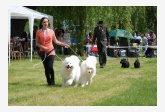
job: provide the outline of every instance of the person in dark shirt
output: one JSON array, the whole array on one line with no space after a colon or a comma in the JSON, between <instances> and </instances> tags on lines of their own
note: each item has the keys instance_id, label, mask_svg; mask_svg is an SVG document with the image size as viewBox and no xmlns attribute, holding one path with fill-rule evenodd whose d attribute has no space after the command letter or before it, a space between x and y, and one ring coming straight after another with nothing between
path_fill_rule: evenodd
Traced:
<instances>
[{"instance_id":1,"label":"person in dark shirt","mask_svg":"<svg viewBox=\"0 0 165 112\"><path fill-rule=\"evenodd\" d=\"M28 50L25 48L29 48L26 46L28 46L27 42L28 44L28 36L26 32L25 31L21 34L20 38L22 38L18 40L21 42L23 51Z\"/></svg>"},{"instance_id":2,"label":"person in dark shirt","mask_svg":"<svg viewBox=\"0 0 165 112\"><path fill-rule=\"evenodd\" d=\"M97 45L99 57L100 68L104 68L104 67L106 64L107 59L106 57L107 51L106 46L110 47L110 43L109 36L108 28L105 26L104 25L103 21L99 21L98 24L98 25L99 26L95 27L92 41L92 48L95 43L95 42L97 38Z\"/></svg>"}]
</instances>

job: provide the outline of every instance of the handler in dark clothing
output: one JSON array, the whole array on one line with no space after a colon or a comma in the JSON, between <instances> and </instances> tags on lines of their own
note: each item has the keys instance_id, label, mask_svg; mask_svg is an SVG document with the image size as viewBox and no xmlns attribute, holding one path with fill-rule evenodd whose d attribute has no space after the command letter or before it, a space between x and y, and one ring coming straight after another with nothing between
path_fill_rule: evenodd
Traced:
<instances>
[{"instance_id":1,"label":"handler in dark clothing","mask_svg":"<svg viewBox=\"0 0 165 112\"><path fill-rule=\"evenodd\" d=\"M106 46L110 47L110 43L109 36L108 28L105 26L104 25L103 21L99 21L98 24L98 25L99 26L95 27L94 32L92 43L92 48L95 43L96 39L97 39L97 45L99 57L100 68L104 68L104 67L106 64L107 59L106 58L107 51Z\"/></svg>"}]
</instances>

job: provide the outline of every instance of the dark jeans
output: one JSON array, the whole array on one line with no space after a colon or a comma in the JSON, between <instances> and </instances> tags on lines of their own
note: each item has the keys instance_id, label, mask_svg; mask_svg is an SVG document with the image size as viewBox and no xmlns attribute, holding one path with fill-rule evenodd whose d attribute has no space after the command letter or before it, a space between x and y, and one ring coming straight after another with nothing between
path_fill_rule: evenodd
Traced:
<instances>
[{"instance_id":1,"label":"dark jeans","mask_svg":"<svg viewBox=\"0 0 165 112\"><path fill-rule=\"evenodd\" d=\"M54 71L53 67L54 61L54 55L49 55L51 56L46 57L44 61L43 62L44 57L40 58L42 59L45 70L45 74L47 81L48 85L54 85Z\"/></svg>"},{"instance_id":2,"label":"dark jeans","mask_svg":"<svg viewBox=\"0 0 165 112\"><path fill-rule=\"evenodd\" d=\"M98 47L99 60L100 66L106 65L106 61L107 61L106 57L107 51L106 46L101 45L97 45Z\"/></svg>"},{"instance_id":3,"label":"dark jeans","mask_svg":"<svg viewBox=\"0 0 165 112\"><path fill-rule=\"evenodd\" d=\"M69 53L68 52L68 48L65 48L64 46L64 55L68 55Z\"/></svg>"},{"instance_id":4,"label":"dark jeans","mask_svg":"<svg viewBox=\"0 0 165 112\"><path fill-rule=\"evenodd\" d=\"M63 54L62 51L63 51L63 47L62 46L58 46L58 53L62 55Z\"/></svg>"}]
</instances>

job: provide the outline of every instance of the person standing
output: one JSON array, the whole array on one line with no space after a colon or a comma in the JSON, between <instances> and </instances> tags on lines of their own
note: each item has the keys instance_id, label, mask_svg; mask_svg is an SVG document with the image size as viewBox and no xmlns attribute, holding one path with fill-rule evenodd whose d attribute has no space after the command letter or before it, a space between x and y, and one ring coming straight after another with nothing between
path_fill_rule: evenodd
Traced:
<instances>
[{"instance_id":1,"label":"person standing","mask_svg":"<svg viewBox=\"0 0 165 112\"><path fill-rule=\"evenodd\" d=\"M71 45L70 36L69 29L67 28L63 36L63 39L64 43L68 43L66 44ZM64 47L64 55L68 55L69 54L68 50L69 49Z\"/></svg>"},{"instance_id":2,"label":"person standing","mask_svg":"<svg viewBox=\"0 0 165 112\"><path fill-rule=\"evenodd\" d=\"M105 26L104 25L103 21L99 21L98 24L98 25L99 26L95 27L93 37L92 44L92 48L94 45L97 38L97 45L99 57L100 68L104 68L106 64L107 59L106 57L107 51L106 46L110 47L110 42L108 28Z\"/></svg>"},{"instance_id":3,"label":"person standing","mask_svg":"<svg viewBox=\"0 0 165 112\"><path fill-rule=\"evenodd\" d=\"M42 52L47 53L47 56L41 56L41 61L42 59L45 71L45 74L47 81L48 86L52 86L55 85L54 76L54 71L53 67L54 59L55 53L56 55L55 50L53 44L53 42L58 45L63 46L69 47L70 46L57 40L53 30L48 27L49 25L49 19L46 17L42 17L44 18L41 18L39 26L39 28L41 29L37 30L36 35L36 44L39 48L41 53Z\"/></svg>"},{"instance_id":4,"label":"person standing","mask_svg":"<svg viewBox=\"0 0 165 112\"><path fill-rule=\"evenodd\" d=\"M92 40L93 38L92 33L93 32L89 31L89 44L92 44Z\"/></svg>"},{"instance_id":5,"label":"person standing","mask_svg":"<svg viewBox=\"0 0 165 112\"><path fill-rule=\"evenodd\" d=\"M156 37L155 33L151 30L150 32L150 36L149 40L150 42L153 46L156 45L157 45L156 38Z\"/></svg>"},{"instance_id":6,"label":"person standing","mask_svg":"<svg viewBox=\"0 0 165 112\"><path fill-rule=\"evenodd\" d=\"M138 57L140 54L142 41L141 33L137 31L135 36L134 37L135 43L137 43L137 52L136 50Z\"/></svg>"},{"instance_id":7,"label":"person standing","mask_svg":"<svg viewBox=\"0 0 165 112\"><path fill-rule=\"evenodd\" d=\"M64 33L61 29L59 32L59 34L57 38L58 41L63 42L64 41L63 37ZM58 52L61 56L62 55L64 50L63 49L65 48L59 45L57 46L58 48Z\"/></svg>"},{"instance_id":8,"label":"person standing","mask_svg":"<svg viewBox=\"0 0 165 112\"><path fill-rule=\"evenodd\" d=\"M143 55L145 58L145 54L148 48L148 37L147 39L148 35L146 32L143 37L143 44L145 47L143 49Z\"/></svg>"}]
</instances>

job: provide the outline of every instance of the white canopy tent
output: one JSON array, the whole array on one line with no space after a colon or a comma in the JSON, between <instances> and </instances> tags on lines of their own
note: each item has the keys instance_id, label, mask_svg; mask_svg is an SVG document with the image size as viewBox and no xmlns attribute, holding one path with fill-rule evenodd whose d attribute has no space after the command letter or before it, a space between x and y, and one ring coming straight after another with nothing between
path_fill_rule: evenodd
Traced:
<instances>
[{"instance_id":1,"label":"white canopy tent","mask_svg":"<svg viewBox=\"0 0 165 112\"><path fill-rule=\"evenodd\" d=\"M31 59L30 59L32 62L32 52L33 48L32 50L33 46L32 48L33 42L33 33L34 19L41 19L43 17L47 17L50 21L50 28L53 28L53 16L52 16L39 12L36 11L22 6L9 6L8 11L8 23L9 21L8 26L8 36L9 52L10 50L10 45L11 29L11 19L28 19L29 21L29 28L31 40ZM9 53L9 64L10 62L10 51Z\"/></svg>"}]
</instances>

